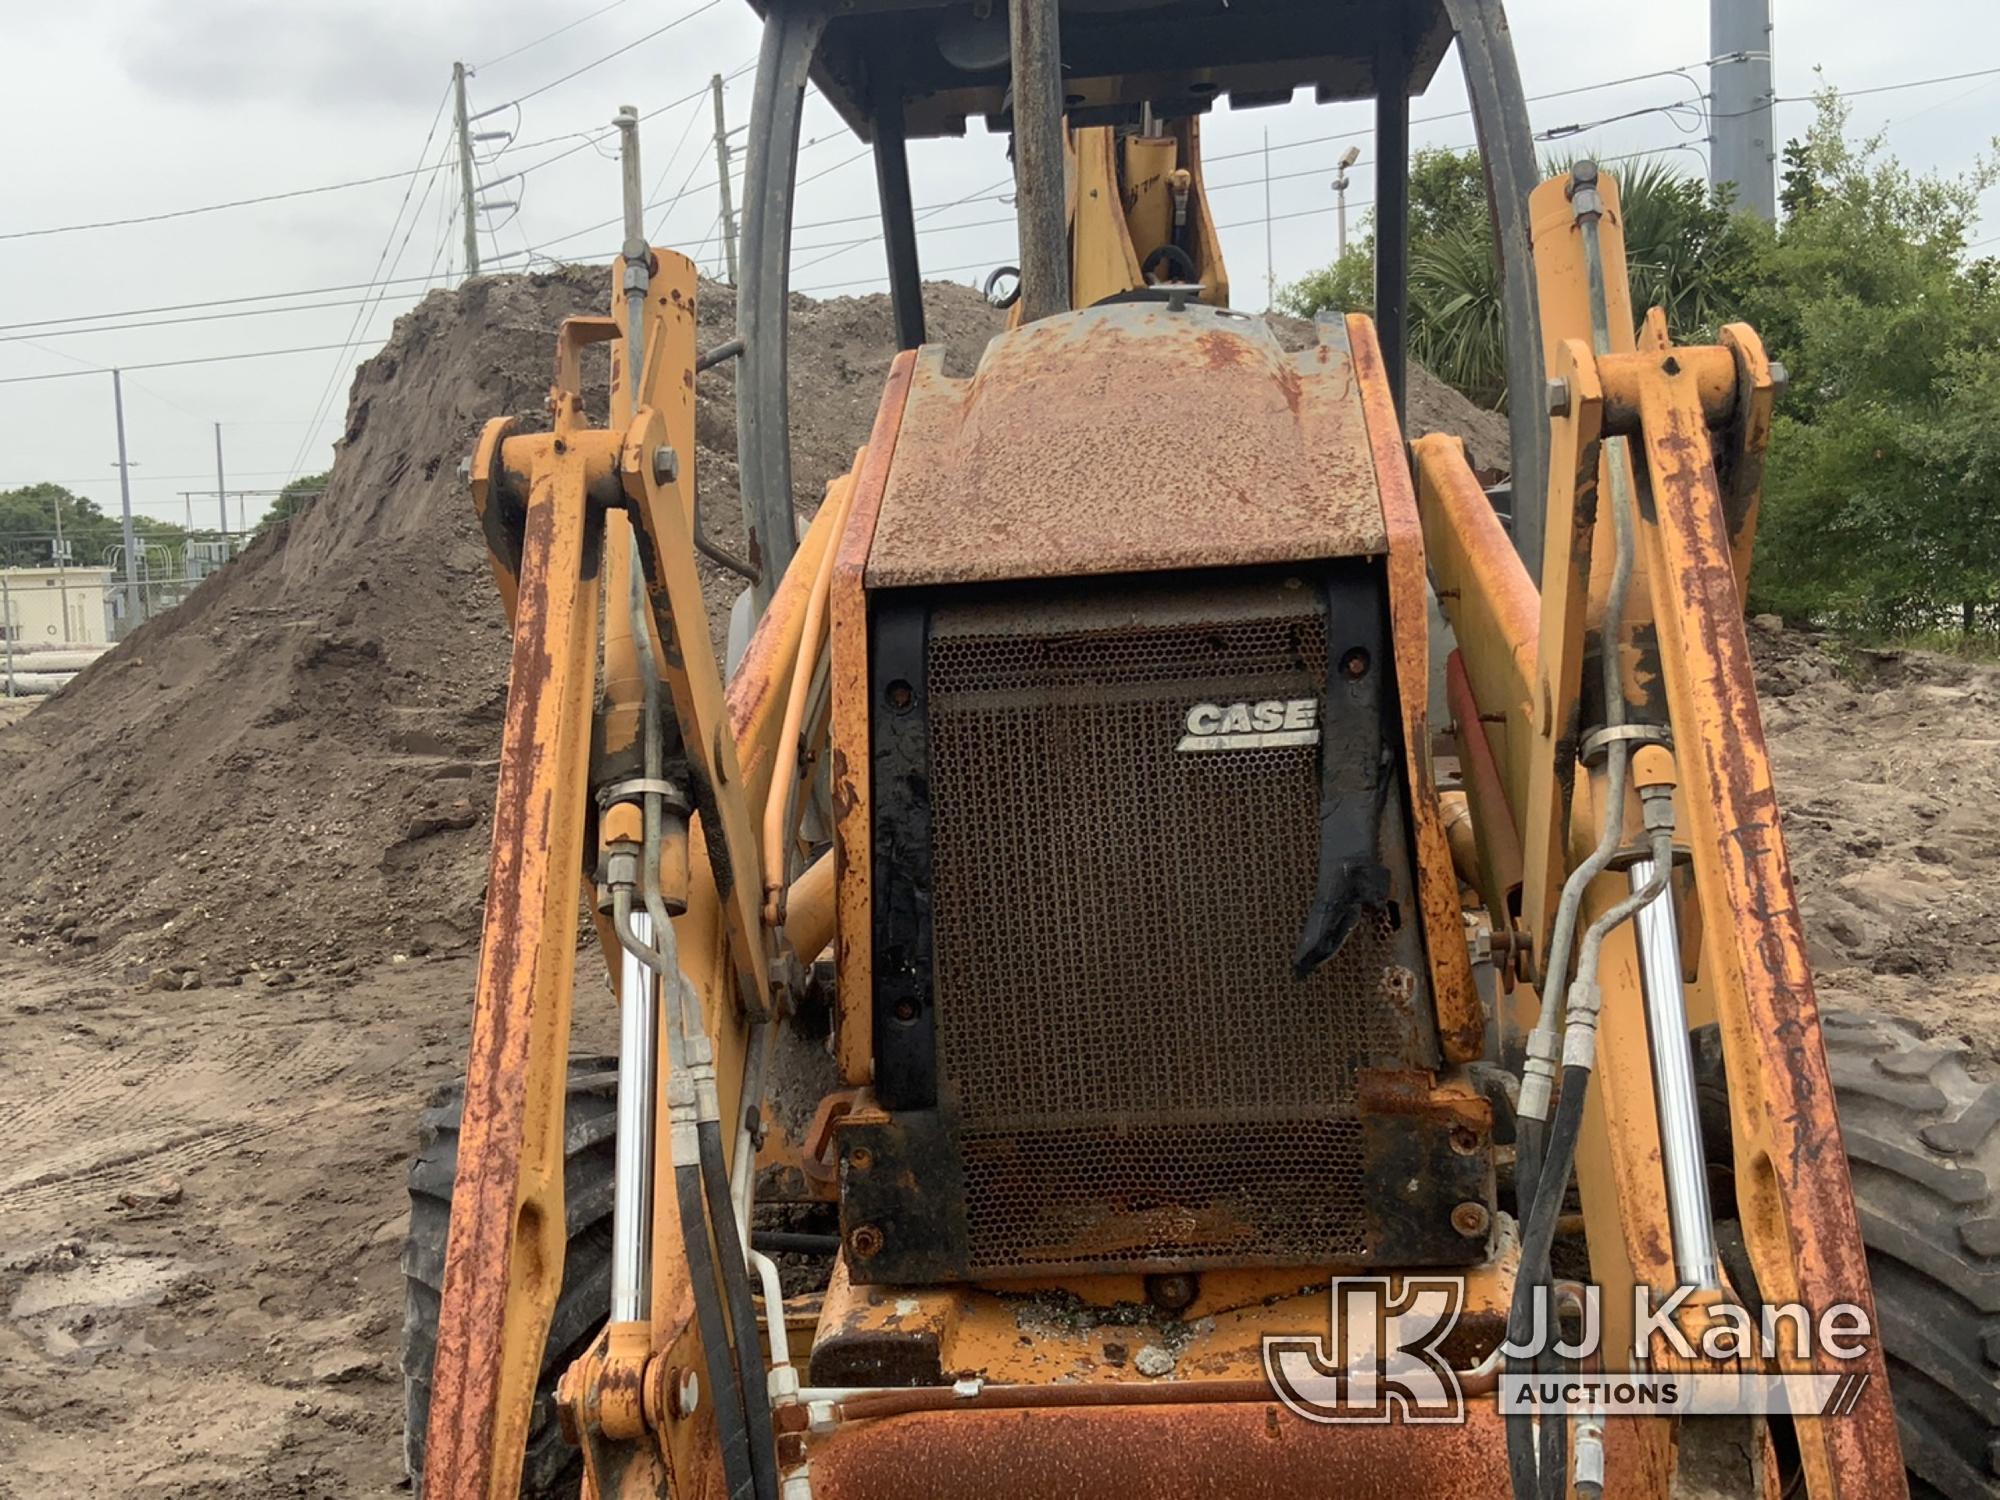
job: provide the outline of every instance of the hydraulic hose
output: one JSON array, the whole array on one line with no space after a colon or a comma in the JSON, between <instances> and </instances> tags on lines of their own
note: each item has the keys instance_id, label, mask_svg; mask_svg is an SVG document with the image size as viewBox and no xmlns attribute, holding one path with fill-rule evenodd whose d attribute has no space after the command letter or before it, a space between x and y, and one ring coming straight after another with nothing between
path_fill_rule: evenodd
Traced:
<instances>
[{"instance_id":1,"label":"hydraulic hose","mask_svg":"<svg viewBox=\"0 0 2000 1500\"><path fill-rule=\"evenodd\" d=\"M719 1120L704 1118L697 1122L699 1160L709 1222L713 1227L735 1340L737 1372L744 1398L755 1492L759 1500L778 1500L775 1435L745 1251L736 1230ZM783 1316L782 1305L770 1311L774 1320Z\"/></svg>"},{"instance_id":2,"label":"hydraulic hose","mask_svg":"<svg viewBox=\"0 0 2000 1500\"><path fill-rule=\"evenodd\" d=\"M648 961L664 983L670 1102L669 1150L683 1242L730 1500L776 1500L775 1443L753 1311L747 1324L738 1309L737 1283L747 1287L721 1156L707 1039L687 1004L688 985L679 970L674 937L659 878L664 812L661 791L665 755L661 681L651 639L643 576L635 548L630 593L634 634L645 683L643 745L642 844L639 885L652 926L650 946L631 930L629 891L613 891L613 914L621 939ZM721 1184L722 1211L710 1223L717 1182ZM709 1171L709 1136L714 1140L714 1172ZM731 1340L730 1323L741 1333L747 1328L747 1338Z\"/></svg>"},{"instance_id":3,"label":"hydraulic hose","mask_svg":"<svg viewBox=\"0 0 2000 1500\"><path fill-rule=\"evenodd\" d=\"M1570 1044L1560 1026L1570 1015L1570 953L1588 886L1612 863L1623 840L1630 750L1627 740L1613 733L1608 740L1602 827L1596 846L1565 880L1554 922L1538 1020L1529 1037L1517 1122L1517 1205L1524 1217L1523 1250L1508 1319L1508 1346L1524 1350L1532 1328L1536 1296L1549 1281L1549 1255L1570 1176L1594 1047L1594 1000L1580 1045L1590 1050L1581 1066L1569 1066ZM1612 437L1604 441L1615 564L1599 634L1606 728L1624 727L1625 703L1620 644L1636 553L1635 508L1625 439ZM1563 1487L1565 1472L1563 1418L1545 1415L1539 1453L1531 1416L1511 1410L1505 1421L1510 1477L1516 1500L1531 1500ZM1585 253L1594 351L1601 356L1611 352L1608 302L1599 229L1601 210L1594 163L1579 163L1572 170L1572 199ZM1587 935L1581 961L1590 971L1589 993L1595 994L1596 951L1609 918L1639 907L1628 900L1613 908ZM1556 1121L1544 1132L1558 1051L1565 1061ZM1531 1354L1509 1354L1509 1374L1531 1373L1536 1363Z\"/></svg>"},{"instance_id":4,"label":"hydraulic hose","mask_svg":"<svg viewBox=\"0 0 2000 1500\"><path fill-rule=\"evenodd\" d=\"M741 1391L721 1307L714 1293L716 1269L708 1237L702 1174L698 1160L673 1166L676 1196L689 1266L698 1331L703 1344L708 1380L714 1394L716 1427L724 1464L725 1480L731 1500L752 1500L757 1495Z\"/></svg>"},{"instance_id":5,"label":"hydraulic hose","mask_svg":"<svg viewBox=\"0 0 2000 1500\"><path fill-rule=\"evenodd\" d=\"M1672 863L1672 802L1670 793L1648 800L1647 817L1655 869L1645 884L1600 915L1586 931L1567 1010L1560 1098L1531 1208L1527 1210L1520 1263L1508 1323L1508 1343L1520 1348L1532 1333L1534 1292L1549 1285L1552 1246L1574 1163L1584 1103L1595 1058L1595 1036L1601 999L1596 980L1603 941L1614 929L1656 899L1669 881ZM1517 1500L1560 1500L1566 1477L1565 1420L1545 1415L1533 1473L1524 1471L1523 1459L1529 1455L1526 1415L1508 1416L1509 1464ZM1510 1373L1527 1361L1510 1357Z\"/></svg>"}]
</instances>

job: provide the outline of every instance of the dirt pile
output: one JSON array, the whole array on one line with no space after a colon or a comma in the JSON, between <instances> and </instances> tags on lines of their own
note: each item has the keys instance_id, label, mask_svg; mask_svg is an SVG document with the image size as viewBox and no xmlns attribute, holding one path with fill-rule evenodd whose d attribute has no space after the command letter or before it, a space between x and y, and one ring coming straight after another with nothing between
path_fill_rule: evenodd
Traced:
<instances>
[{"instance_id":1,"label":"dirt pile","mask_svg":"<svg viewBox=\"0 0 2000 1500\"><path fill-rule=\"evenodd\" d=\"M507 413L540 427L557 323L567 314L605 311L610 278L600 267L487 279L432 296L399 321L385 348L358 369L328 493L291 526L264 540L175 612L154 621L0 740L0 879L14 895L11 935L59 954L109 955L162 988L247 978L273 982L467 944L477 935L506 671L506 631L458 467L488 417ZM867 436L894 345L887 297L795 299L792 306L795 501L809 510ZM696 470L704 518L720 540L740 541L732 365L703 374L698 393ZM1505 423L1413 370L1413 425L1461 431L1481 468L1505 466ZM969 288L937 283L926 289L930 338L947 346L954 371L968 371L1001 319ZM732 335L732 291L704 283L699 306L704 348ZM605 399L600 353L586 406L601 419ZM1298 348L1311 337L1309 325L1279 319L1281 339ZM738 585L710 571L710 593L722 610Z\"/></svg>"},{"instance_id":2,"label":"dirt pile","mask_svg":"<svg viewBox=\"0 0 2000 1500\"><path fill-rule=\"evenodd\" d=\"M1925 653L1865 649L1775 628L1776 618L1762 617L1751 633L1776 788L1818 988L1824 1005L1882 1010L1967 1042L1982 1056L2000 1059L2000 897L1992 874L2000 865L2000 667Z\"/></svg>"},{"instance_id":3,"label":"dirt pile","mask_svg":"<svg viewBox=\"0 0 2000 1500\"><path fill-rule=\"evenodd\" d=\"M9 935L60 951L117 955L167 985L287 975L465 943L476 934L506 675L506 630L458 466L487 418L511 412L528 428L547 425L544 406L559 319L607 308L609 277L600 267L483 280L431 297L399 321L385 347L358 369L329 490L320 502L0 737L0 879L15 894ZM795 302L792 317L796 499L808 509L867 435L894 344L886 297ZM719 539L740 543L732 367L704 374L698 395L696 471L705 518ZM970 288L929 288L931 336L975 358L998 318ZM730 338L735 313L730 288L704 284L699 305L704 346ZM601 421L605 399L600 354L587 408ZM707 579L725 603L727 580Z\"/></svg>"}]
</instances>

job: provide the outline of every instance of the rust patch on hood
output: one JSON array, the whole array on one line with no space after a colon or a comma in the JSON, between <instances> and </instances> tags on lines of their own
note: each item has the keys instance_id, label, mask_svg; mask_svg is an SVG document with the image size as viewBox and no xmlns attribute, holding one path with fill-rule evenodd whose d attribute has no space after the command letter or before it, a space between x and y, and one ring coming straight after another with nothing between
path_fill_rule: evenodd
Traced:
<instances>
[{"instance_id":1,"label":"rust patch on hood","mask_svg":"<svg viewBox=\"0 0 2000 1500\"><path fill-rule=\"evenodd\" d=\"M1195 305L1179 309L1128 302L1062 315L994 339L971 380L950 379L929 359L918 366L867 569L869 588L1282 563L1380 553L1387 547L1366 426L1345 347L1285 354L1263 321Z\"/></svg>"}]
</instances>

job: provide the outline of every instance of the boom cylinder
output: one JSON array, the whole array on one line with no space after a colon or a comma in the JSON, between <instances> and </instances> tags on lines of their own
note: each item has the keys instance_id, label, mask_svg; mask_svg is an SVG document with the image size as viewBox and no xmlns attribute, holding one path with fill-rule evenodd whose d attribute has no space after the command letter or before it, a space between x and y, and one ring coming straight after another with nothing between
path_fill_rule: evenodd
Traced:
<instances>
[{"instance_id":1,"label":"boom cylinder","mask_svg":"<svg viewBox=\"0 0 2000 1500\"><path fill-rule=\"evenodd\" d=\"M1693 1070L1671 882L1636 915L1636 927L1658 1116L1668 1212L1677 1276L1684 1285L1711 1287L1716 1284L1716 1255L1697 1096ZM1627 875L1633 892L1643 889L1655 872L1654 860L1642 857L1631 865Z\"/></svg>"},{"instance_id":2,"label":"boom cylinder","mask_svg":"<svg viewBox=\"0 0 2000 1500\"><path fill-rule=\"evenodd\" d=\"M652 1177L650 1154L654 1131L658 1035L657 981L652 968L628 948L623 951L620 989L621 1023L617 1102L617 1128L610 1323L645 1322L650 1316ZM643 944L653 942L653 923L643 910L630 917L633 933Z\"/></svg>"}]
</instances>

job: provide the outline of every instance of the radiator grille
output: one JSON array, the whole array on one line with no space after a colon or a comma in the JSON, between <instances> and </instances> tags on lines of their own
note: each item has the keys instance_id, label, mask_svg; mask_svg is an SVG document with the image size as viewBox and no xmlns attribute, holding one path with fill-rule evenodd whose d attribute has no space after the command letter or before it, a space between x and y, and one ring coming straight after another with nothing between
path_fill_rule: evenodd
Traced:
<instances>
[{"instance_id":1,"label":"radiator grille","mask_svg":"<svg viewBox=\"0 0 2000 1500\"><path fill-rule=\"evenodd\" d=\"M965 1177L970 1270L1085 1264L1302 1263L1361 1252L1361 1166L1354 1069L1408 1052L1410 974L1399 967L1387 918L1357 932L1332 962L1301 984L1289 967L1315 888L1319 791L1315 746L1176 754L1187 711L1195 702L1323 696L1328 663L1325 620L1300 590L1279 610L1178 611L1169 622L1106 606L1104 627L1008 633L941 608L933 617L927 661L933 877L933 950L940 1102L956 1112Z\"/></svg>"}]
</instances>

